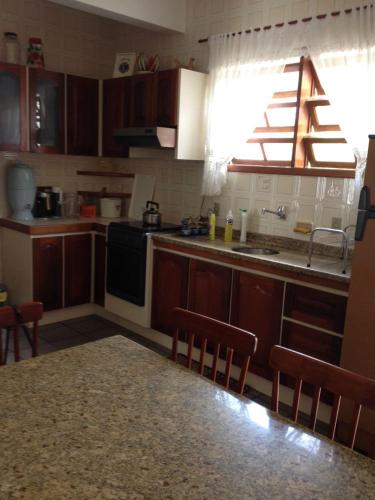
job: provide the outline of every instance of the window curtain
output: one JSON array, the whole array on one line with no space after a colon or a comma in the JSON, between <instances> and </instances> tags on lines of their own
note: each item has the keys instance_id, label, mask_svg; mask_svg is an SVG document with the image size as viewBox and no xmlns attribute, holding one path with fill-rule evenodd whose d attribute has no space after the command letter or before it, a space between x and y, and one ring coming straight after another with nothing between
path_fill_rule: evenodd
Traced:
<instances>
[{"instance_id":1,"label":"window curtain","mask_svg":"<svg viewBox=\"0 0 375 500\"><path fill-rule=\"evenodd\" d=\"M375 132L375 8L368 7L355 10L348 14L342 13L338 16L322 20L314 19L306 25L306 35L308 51L319 76L320 81L335 112L344 135L347 141L352 148L357 161L356 176L357 187L361 186L367 156L368 144L368 135Z\"/></svg>"},{"instance_id":2,"label":"window curtain","mask_svg":"<svg viewBox=\"0 0 375 500\"><path fill-rule=\"evenodd\" d=\"M208 196L219 195L227 177L227 164L246 141L259 121L267 106L277 85L277 79L282 73L288 58L295 54L295 48L298 44L299 26L288 26L233 36L229 35L216 35L209 38L209 72L206 105L207 126L205 160L202 190L202 194Z\"/></svg>"}]
</instances>

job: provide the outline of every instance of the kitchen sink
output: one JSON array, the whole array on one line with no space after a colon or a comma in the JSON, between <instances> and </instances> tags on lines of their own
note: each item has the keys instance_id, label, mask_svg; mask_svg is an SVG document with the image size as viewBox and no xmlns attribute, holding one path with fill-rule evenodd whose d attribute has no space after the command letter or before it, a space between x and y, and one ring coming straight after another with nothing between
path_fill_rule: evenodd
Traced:
<instances>
[{"instance_id":1,"label":"kitchen sink","mask_svg":"<svg viewBox=\"0 0 375 500\"><path fill-rule=\"evenodd\" d=\"M264 248L244 247L233 247L232 250L236 252L254 255L274 255L279 253L280 252L271 248Z\"/></svg>"}]
</instances>

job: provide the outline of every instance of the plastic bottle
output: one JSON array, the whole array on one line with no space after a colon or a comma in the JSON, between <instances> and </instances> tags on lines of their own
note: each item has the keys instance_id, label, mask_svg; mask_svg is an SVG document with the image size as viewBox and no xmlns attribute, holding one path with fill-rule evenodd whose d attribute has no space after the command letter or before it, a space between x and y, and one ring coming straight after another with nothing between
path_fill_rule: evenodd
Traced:
<instances>
[{"instance_id":1,"label":"plastic bottle","mask_svg":"<svg viewBox=\"0 0 375 500\"><path fill-rule=\"evenodd\" d=\"M226 218L225 230L224 239L225 242L230 242L232 241L233 227L233 215L231 210L229 208Z\"/></svg>"},{"instance_id":2,"label":"plastic bottle","mask_svg":"<svg viewBox=\"0 0 375 500\"><path fill-rule=\"evenodd\" d=\"M247 232L247 209L240 209L241 217L241 226L240 241L241 243L245 243L246 242Z\"/></svg>"},{"instance_id":3,"label":"plastic bottle","mask_svg":"<svg viewBox=\"0 0 375 500\"><path fill-rule=\"evenodd\" d=\"M209 238L210 240L214 240L215 238L215 232L216 216L214 212L215 211L210 211L209 216Z\"/></svg>"}]
</instances>

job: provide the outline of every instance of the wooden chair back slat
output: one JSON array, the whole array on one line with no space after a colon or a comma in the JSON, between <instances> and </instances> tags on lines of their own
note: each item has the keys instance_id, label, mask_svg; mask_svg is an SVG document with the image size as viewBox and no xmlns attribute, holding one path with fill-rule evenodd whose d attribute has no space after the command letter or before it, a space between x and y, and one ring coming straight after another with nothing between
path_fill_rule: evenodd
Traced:
<instances>
[{"instance_id":1,"label":"wooden chair back slat","mask_svg":"<svg viewBox=\"0 0 375 500\"><path fill-rule=\"evenodd\" d=\"M280 371L278 370L274 370L273 375L272 396L272 402L271 406L273 411L277 413L278 413L279 409L279 397L280 377Z\"/></svg>"},{"instance_id":2,"label":"wooden chair back slat","mask_svg":"<svg viewBox=\"0 0 375 500\"><path fill-rule=\"evenodd\" d=\"M341 396L339 395L335 395L335 397L333 407L331 413L329 428L329 438L334 441L336 431L338 416L340 408L341 402Z\"/></svg>"},{"instance_id":3,"label":"wooden chair back slat","mask_svg":"<svg viewBox=\"0 0 375 500\"><path fill-rule=\"evenodd\" d=\"M309 427L314 431L315 430L318 412L321 393L321 389L320 387L316 387L314 391L314 395L313 397L311 410L310 421Z\"/></svg>"},{"instance_id":4,"label":"wooden chair back slat","mask_svg":"<svg viewBox=\"0 0 375 500\"><path fill-rule=\"evenodd\" d=\"M206 338L202 340L201 345L200 355L199 370L199 374L202 375L203 375L204 369L204 361L206 350L207 344L207 340Z\"/></svg>"},{"instance_id":5,"label":"wooden chair back slat","mask_svg":"<svg viewBox=\"0 0 375 500\"><path fill-rule=\"evenodd\" d=\"M231 370L233 357L234 350L232 349L227 349L226 361L225 374L224 384L227 389L229 386Z\"/></svg>"},{"instance_id":6,"label":"wooden chair back slat","mask_svg":"<svg viewBox=\"0 0 375 500\"><path fill-rule=\"evenodd\" d=\"M342 396L354 402L354 407L347 446L353 448L355 442L362 405L375 411L375 380L360 375L350 371L295 351L279 346L275 346L271 349L270 364L274 371L273 394L273 410L278 411L279 389L279 373L282 372L295 378L296 382L293 405L293 420L297 421L298 410L302 381L313 385L315 389L310 418L310 428L315 429L321 389L331 391L335 396L334 403L331 414L329 430L329 438L334 439Z\"/></svg>"},{"instance_id":7,"label":"wooden chair back slat","mask_svg":"<svg viewBox=\"0 0 375 500\"><path fill-rule=\"evenodd\" d=\"M214 382L216 381L217 371L217 367L220 350L221 345L220 344L216 344L214 352L213 364L212 365L211 378Z\"/></svg>"},{"instance_id":8,"label":"wooden chair back slat","mask_svg":"<svg viewBox=\"0 0 375 500\"><path fill-rule=\"evenodd\" d=\"M301 378L297 378L294 392L293 405L292 414L292 418L294 422L297 422L298 416L298 412L299 408L300 400L302 385L303 382Z\"/></svg>"},{"instance_id":9,"label":"wooden chair back slat","mask_svg":"<svg viewBox=\"0 0 375 500\"><path fill-rule=\"evenodd\" d=\"M250 362L251 357L255 352L257 344L257 337L251 333L239 328L203 315L180 308L173 309L173 320L175 328L175 333L173 338L172 359L177 362L178 352L179 332L182 331L188 333L188 343L187 366L191 369L194 340L200 341L200 352L198 372L203 375L205 355L208 343L214 347L214 352L210 378L216 382L218 362L221 346L227 349L226 363L225 367L224 382L225 387L228 388L230 383L230 378L234 352L238 353L241 360L241 371L239 383L239 391L242 395L245 385L246 377Z\"/></svg>"}]
</instances>

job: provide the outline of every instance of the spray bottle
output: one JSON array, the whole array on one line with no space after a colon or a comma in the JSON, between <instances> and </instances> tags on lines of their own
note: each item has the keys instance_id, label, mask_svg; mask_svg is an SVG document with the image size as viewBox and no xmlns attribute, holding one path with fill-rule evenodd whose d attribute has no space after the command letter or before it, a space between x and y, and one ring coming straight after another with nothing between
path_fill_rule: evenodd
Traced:
<instances>
[{"instance_id":1,"label":"spray bottle","mask_svg":"<svg viewBox=\"0 0 375 500\"><path fill-rule=\"evenodd\" d=\"M229 208L226 218L225 230L224 239L225 242L230 242L232 241L233 227L233 215L231 210Z\"/></svg>"}]
</instances>

